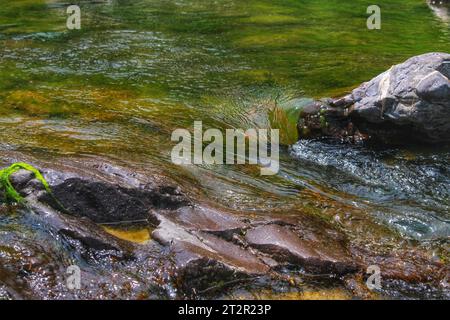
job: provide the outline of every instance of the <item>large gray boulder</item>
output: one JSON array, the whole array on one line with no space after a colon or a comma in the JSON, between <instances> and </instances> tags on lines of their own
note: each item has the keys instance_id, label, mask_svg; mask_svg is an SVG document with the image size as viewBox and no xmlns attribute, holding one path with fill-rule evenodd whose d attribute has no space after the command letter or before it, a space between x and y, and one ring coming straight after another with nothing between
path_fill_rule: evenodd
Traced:
<instances>
[{"instance_id":1,"label":"large gray boulder","mask_svg":"<svg viewBox=\"0 0 450 320\"><path fill-rule=\"evenodd\" d=\"M350 118L353 124L362 132L386 142L398 142L414 140L429 143L450 142L450 54L444 53L428 53L408 59L406 62L392 67L388 70L357 88L349 95L332 103L339 108L348 108L346 113Z\"/></svg>"}]
</instances>

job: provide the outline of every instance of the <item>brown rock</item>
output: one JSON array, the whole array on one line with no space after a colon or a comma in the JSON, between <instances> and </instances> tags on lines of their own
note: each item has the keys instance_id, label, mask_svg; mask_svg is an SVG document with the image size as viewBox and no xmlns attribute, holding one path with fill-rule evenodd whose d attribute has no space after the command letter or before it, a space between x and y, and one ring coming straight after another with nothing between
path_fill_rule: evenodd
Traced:
<instances>
[{"instance_id":1,"label":"brown rock","mask_svg":"<svg viewBox=\"0 0 450 320\"><path fill-rule=\"evenodd\" d=\"M243 280L253 276L261 276L269 272L270 267L257 257L248 251L234 244L216 236L206 232L191 230L189 231L161 215L154 213L160 222L158 227L153 233L151 237L163 245L169 246L177 276L176 282L182 291L188 294L204 291L218 283L232 282L241 279Z\"/></svg>"},{"instance_id":2,"label":"brown rock","mask_svg":"<svg viewBox=\"0 0 450 320\"><path fill-rule=\"evenodd\" d=\"M300 265L306 269L315 272L331 272L341 274L357 271L357 267L352 262L351 257L343 246L335 241L331 238L328 239L330 243L328 247L321 245L321 240L317 236L312 234L301 237L290 228L277 225L272 224L258 227L247 232L246 239L251 246L271 255L276 260L280 262L286 262Z\"/></svg>"},{"instance_id":3,"label":"brown rock","mask_svg":"<svg viewBox=\"0 0 450 320\"><path fill-rule=\"evenodd\" d=\"M219 236L227 240L231 240L234 234L239 234L248 227L245 223L240 220L237 216L206 207L201 207L183 207L173 211L159 211L159 213L165 216L174 222L190 230L196 230L205 232Z\"/></svg>"}]
</instances>

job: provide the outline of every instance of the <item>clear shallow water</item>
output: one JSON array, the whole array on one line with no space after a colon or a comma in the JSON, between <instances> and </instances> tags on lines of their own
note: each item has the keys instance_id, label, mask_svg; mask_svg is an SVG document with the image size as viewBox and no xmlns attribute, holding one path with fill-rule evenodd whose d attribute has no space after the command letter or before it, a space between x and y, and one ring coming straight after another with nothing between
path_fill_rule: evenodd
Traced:
<instances>
[{"instance_id":1,"label":"clear shallow water","mask_svg":"<svg viewBox=\"0 0 450 320\"><path fill-rule=\"evenodd\" d=\"M82 31L65 30L65 5L63 1L2 1L0 12L0 149L5 153L16 150L47 159L77 155L110 157L138 167L159 167L179 181L184 188L197 190L224 205L243 210L311 213L333 218L343 212L358 212L365 217L372 217L407 236L420 240L447 239L450 235L449 216L449 148L381 150L311 141L283 147L281 151L281 170L276 177L260 177L258 168L246 166L214 166L176 167L170 161L170 133L176 128L191 128L194 120L202 120L205 128L266 127L270 124L268 111L275 104L294 105L298 98L338 96L410 56L431 51L450 52L449 25L436 18L423 0L378 1L383 10L382 31L368 31L365 26L369 1L281 1L150 1L113 1L91 4L87 1L79 1L82 11Z\"/></svg>"},{"instance_id":2,"label":"clear shallow water","mask_svg":"<svg viewBox=\"0 0 450 320\"><path fill-rule=\"evenodd\" d=\"M324 185L355 196L360 200L358 205L369 210L379 218L411 237L416 238L446 238L450 236L449 215L450 174L448 164L450 159L448 147L438 152L427 150L414 151L398 149L376 150L371 150L366 147L332 144L316 141L300 141L291 148L291 155L305 165L313 167L312 172L316 171L317 179Z\"/></svg>"}]
</instances>

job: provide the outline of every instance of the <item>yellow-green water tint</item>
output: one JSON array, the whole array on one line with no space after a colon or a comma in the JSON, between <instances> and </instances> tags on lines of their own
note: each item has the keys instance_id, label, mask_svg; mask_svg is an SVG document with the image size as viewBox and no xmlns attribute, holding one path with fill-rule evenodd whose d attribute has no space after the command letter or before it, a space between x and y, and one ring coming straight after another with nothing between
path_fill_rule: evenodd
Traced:
<instances>
[{"instance_id":1,"label":"yellow-green water tint","mask_svg":"<svg viewBox=\"0 0 450 320\"><path fill-rule=\"evenodd\" d=\"M299 164L290 157L286 146L298 140L295 126L299 103L312 98L341 95L390 67L414 55L432 51L450 52L449 25L437 19L423 0L381 0L377 3L382 9L382 30L366 29L368 0L328 1L302 0L251 0L247 1L227 0L220 1L200 0L72 1L82 8L82 30L67 31L65 24L67 3L63 1L4 1L0 7L0 145L2 151L16 150L33 153L36 157L49 158L56 156L103 156L146 168L156 166L188 188L195 188L217 201L232 207L290 212L291 208L308 211L321 205L321 201L306 198L304 189L335 199L357 203L359 209L379 211L379 207L367 209L367 194L383 201L391 201L394 194L403 199L403 192L375 190L339 176L341 167L331 173L315 165ZM281 172L278 176L260 177L258 168L244 166L199 166L177 167L170 162L171 134L176 127L192 129L193 121L202 120L204 128L230 128L271 127L281 129ZM445 204L440 196L419 209L426 211ZM401 203L395 210L409 212Z\"/></svg>"}]
</instances>

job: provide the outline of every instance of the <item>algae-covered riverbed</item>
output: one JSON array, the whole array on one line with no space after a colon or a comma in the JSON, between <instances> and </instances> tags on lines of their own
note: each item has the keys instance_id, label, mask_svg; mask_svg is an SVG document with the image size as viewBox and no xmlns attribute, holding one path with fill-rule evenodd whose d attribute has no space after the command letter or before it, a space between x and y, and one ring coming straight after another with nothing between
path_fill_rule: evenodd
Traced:
<instances>
[{"instance_id":1,"label":"algae-covered riverbed","mask_svg":"<svg viewBox=\"0 0 450 320\"><path fill-rule=\"evenodd\" d=\"M409 260L421 265L408 271L413 283L393 278L382 291L358 296L348 283L354 281L335 276L318 277L291 266L281 266L275 278L248 277L242 282L224 281L194 293L195 297L299 299L306 298L449 298L448 283L431 284L423 275L415 277L416 270L431 268L426 260L448 268L450 227L450 148L446 145L397 147L330 144L323 141L298 141L294 118L273 116L271 109L275 104L291 110L307 99L345 95L360 84L410 57L427 52L450 52L450 23L433 12L424 0L377 0L382 10L381 30L370 30L366 27L368 0L281 0L220 0L151 0L71 1L81 7L81 30L66 30L66 1L47 0L0 1L0 169L18 161L31 163L40 169L95 175L100 169L113 174L130 171L137 185L141 175L150 181L156 176L177 186L193 201L257 220L277 216L294 218L293 229L303 225L324 247L328 237L337 243L345 237L353 257L367 256L365 249L378 258L394 250L421 251ZM156 225L102 225L96 232L108 231L102 241L124 240L117 247L136 253L136 260L118 263L123 257L96 254L54 232L63 224L77 224L54 216L48 221L27 209L2 205L0 209L0 298L170 298L192 296L192 292L172 279L175 271L164 265L163 250L151 237ZM202 121L205 128L281 128L280 170L276 176L260 176L258 168L246 165L205 165L177 166L171 162L171 132L178 128L191 128L194 121ZM65 290L65 267L73 264L80 265L90 289L83 293ZM112 163L118 167L100 168L99 163ZM47 173L46 179L58 181L57 177ZM372 263L391 259L373 258Z\"/></svg>"}]
</instances>

